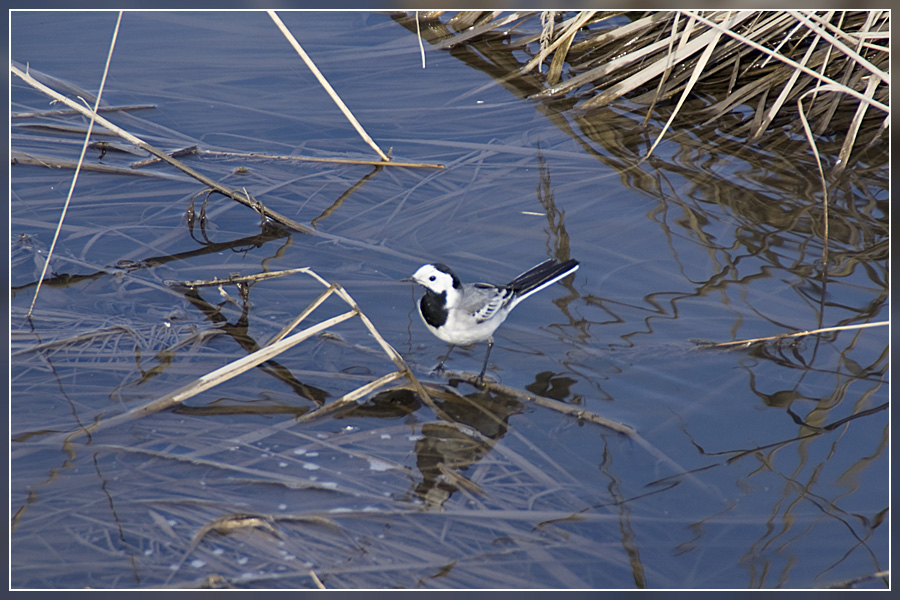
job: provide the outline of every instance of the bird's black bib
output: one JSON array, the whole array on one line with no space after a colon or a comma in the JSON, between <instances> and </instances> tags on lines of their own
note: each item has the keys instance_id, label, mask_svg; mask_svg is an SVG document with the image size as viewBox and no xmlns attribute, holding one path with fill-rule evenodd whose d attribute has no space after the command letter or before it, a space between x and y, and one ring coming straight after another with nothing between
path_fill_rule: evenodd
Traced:
<instances>
[{"instance_id":1,"label":"bird's black bib","mask_svg":"<svg viewBox=\"0 0 900 600\"><path fill-rule=\"evenodd\" d=\"M426 322L433 327L440 327L446 323L448 316L448 311L446 307L446 292L438 294L426 288L425 292L420 301L420 310L423 317Z\"/></svg>"}]
</instances>

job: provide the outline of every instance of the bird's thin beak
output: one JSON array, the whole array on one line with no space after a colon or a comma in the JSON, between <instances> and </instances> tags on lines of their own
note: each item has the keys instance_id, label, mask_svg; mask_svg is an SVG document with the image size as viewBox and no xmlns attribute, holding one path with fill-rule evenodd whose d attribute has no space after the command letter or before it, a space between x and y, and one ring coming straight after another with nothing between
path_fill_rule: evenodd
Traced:
<instances>
[{"instance_id":1,"label":"bird's thin beak","mask_svg":"<svg viewBox=\"0 0 900 600\"><path fill-rule=\"evenodd\" d=\"M414 279L410 277L406 277L408 278L403 278L399 280L402 282L407 282L416 283L415 279Z\"/></svg>"}]
</instances>

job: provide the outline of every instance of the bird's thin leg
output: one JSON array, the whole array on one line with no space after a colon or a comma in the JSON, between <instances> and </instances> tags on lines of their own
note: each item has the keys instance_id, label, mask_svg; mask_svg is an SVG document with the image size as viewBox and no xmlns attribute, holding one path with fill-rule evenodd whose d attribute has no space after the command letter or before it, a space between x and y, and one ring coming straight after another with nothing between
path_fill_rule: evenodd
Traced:
<instances>
[{"instance_id":1,"label":"bird's thin leg","mask_svg":"<svg viewBox=\"0 0 900 600\"><path fill-rule=\"evenodd\" d=\"M479 376L478 380L483 384L484 376L488 363L488 361L492 348L494 342L492 337L487 340L488 344L487 349L484 361L483 367Z\"/></svg>"},{"instance_id":2,"label":"bird's thin leg","mask_svg":"<svg viewBox=\"0 0 900 600\"><path fill-rule=\"evenodd\" d=\"M455 346L452 343L449 347L448 351L441 359L438 365L434 371L438 373L443 372L444 368L444 362L448 359L450 354Z\"/></svg>"}]
</instances>

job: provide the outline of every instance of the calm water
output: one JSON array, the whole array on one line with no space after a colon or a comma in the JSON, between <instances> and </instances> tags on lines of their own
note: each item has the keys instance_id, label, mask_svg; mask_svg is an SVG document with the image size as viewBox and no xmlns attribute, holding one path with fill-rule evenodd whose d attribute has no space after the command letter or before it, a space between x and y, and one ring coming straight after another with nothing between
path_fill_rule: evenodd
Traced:
<instances>
[{"instance_id":1,"label":"calm water","mask_svg":"<svg viewBox=\"0 0 900 600\"><path fill-rule=\"evenodd\" d=\"M416 38L384 13L284 13L282 18L372 137L398 161L445 164L445 169L373 168L204 154L184 161L218 182L250 192L271 208L317 230L314 236L261 227L256 213L218 195L209 197L205 230L184 218L192 199L198 216L206 194L197 182L167 166L146 167L161 178L82 172L32 323L25 318L73 171L15 164L11 184L11 316L12 588L193 586L221 577L237 586L360 588L815 588L888 570L888 329L881 325L734 349L699 350L695 340L726 342L834 326L887 321L887 161L875 152L831 188L831 267L823 285L820 185L794 134L780 150L743 146L679 131L636 167L659 125L641 133L642 109L622 103L595 118L521 99L490 76L489 62L479 52L429 50L423 70ZM264 13L126 13L103 97L110 105L154 105L151 109L107 114L113 122L166 151L194 145L205 151L375 159ZM168 283L306 267L346 288L378 330L425 382L446 382L430 372L447 348L420 323L407 277L424 261L450 263L464 280L504 282L547 257L579 259L578 274L521 304L497 334L488 375L510 388L547 396L635 428L639 441L516 397L485 397L464 382L439 401L444 419L404 392L368 396L360 408L297 424L295 418L395 369L355 318L228 382L167 410L63 444L60 437L166 394L264 344L323 291L322 286L303 273L257 282L244 301L235 285L186 293ZM116 13L13 13L11 59L89 91L99 85ZM12 151L76 161L80 135L31 125L85 125L81 116L13 119ZM49 109L49 99L12 77L12 112ZM477 372L484 347L454 351L449 369ZM87 163L126 167L140 156L91 150ZM309 318L314 324L348 309L332 297Z\"/></svg>"}]
</instances>

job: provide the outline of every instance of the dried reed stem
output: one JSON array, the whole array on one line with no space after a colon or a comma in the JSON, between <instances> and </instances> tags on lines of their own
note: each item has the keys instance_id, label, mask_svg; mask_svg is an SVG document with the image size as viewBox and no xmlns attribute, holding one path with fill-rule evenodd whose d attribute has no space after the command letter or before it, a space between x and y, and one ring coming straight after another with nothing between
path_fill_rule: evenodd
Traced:
<instances>
[{"instance_id":1,"label":"dried reed stem","mask_svg":"<svg viewBox=\"0 0 900 600\"><path fill-rule=\"evenodd\" d=\"M823 218L823 229L822 238L823 242L822 255L822 264L823 274L826 272L828 259L829 231L829 218L828 187L826 182L819 152L815 140L804 111L802 101L805 96L816 93L818 89L814 89L805 93L797 100L798 110L798 114L804 129L805 135L810 146L817 164L818 171L822 188Z\"/></svg>"},{"instance_id":2,"label":"dried reed stem","mask_svg":"<svg viewBox=\"0 0 900 600\"><path fill-rule=\"evenodd\" d=\"M384 162L389 162L390 158L386 155L364 129L316 66L281 20L273 10L268 10L268 14L322 86L367 144L374 149Z\"/></svg>"},{"instance_id":3,"label":"dried reed stem","mask_svg":"<svg viewBox=\"0 0 900 600\"><path fill-rule=\"evenodd\" d=\"M36 287L30 306L26 314L26 319L31 316L50 263L76 184L84 158L90 142L90 138L97 115L96 111L100 103L117 37L123 13L119 10L117 21L115 26L99 88L91 118L85 137L81 152L63 208L39 278Z\"/></svg>"},{"instance_id":4,"label":"dried reed stem","mask_svg":"<svg viewBox=\"0 0 900 600\"><path fill-rule=\"evenodd\" d=\"M646 160L661 141L683 104L689 96L694 86L699 79L702 73L722 35L721 31L717 31L711 37L707 43L702 54L696 64L690 78L683 91L672 113L656 139L651 146L644 158ZM723 27L726 30L743 17L729 12L727 16L727 20ZM704 35L699 39L704 39Z\"/></svg>"}]
</instances>

